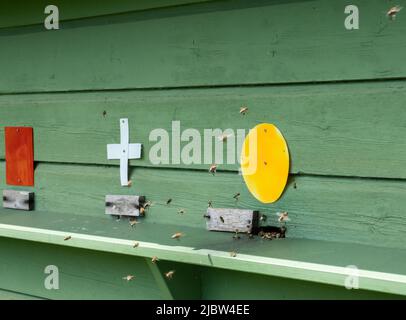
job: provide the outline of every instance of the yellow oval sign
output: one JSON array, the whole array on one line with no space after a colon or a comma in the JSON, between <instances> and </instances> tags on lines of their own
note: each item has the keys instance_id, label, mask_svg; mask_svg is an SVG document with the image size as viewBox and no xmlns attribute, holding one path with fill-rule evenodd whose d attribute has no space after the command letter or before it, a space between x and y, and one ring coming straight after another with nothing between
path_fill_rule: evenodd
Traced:
<instances>
[{"instance_id":1,"label":"yellow oval sign","mask_svg":"<svg viewBox=\"0 0 406 320\"><path fill-rule=\"evenodd\" d=\"M272 124L262 123L251 129L243 144L241 154L241 168L243 177L248 189L255 198L264 203L272 203L278 200L283 192L287 182L289 171L289 151L285 140L278 128Z\"/></svg>"}]
</instances>

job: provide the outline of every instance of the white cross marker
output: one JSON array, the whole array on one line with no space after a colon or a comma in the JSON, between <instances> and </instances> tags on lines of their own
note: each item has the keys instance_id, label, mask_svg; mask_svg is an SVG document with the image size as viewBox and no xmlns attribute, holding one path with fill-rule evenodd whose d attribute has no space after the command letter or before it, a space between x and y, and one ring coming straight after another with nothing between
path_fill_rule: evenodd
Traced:
<instances>
[{"instance_id":1,"label":"white cross marker","mask_svg":"<svg viewBox=\"0 0 406 320\"><path fill-rule=\"evenodd\" d=\"M134 144L129 144L129 134L128 119L120 119L120 144L107 144L107 154L108 160L115 160L120 159L120 178L122 186L128 186L128 159L137 159L141 158L141 147L142 145L138 143Z\"/></svg>"}]
</instances>

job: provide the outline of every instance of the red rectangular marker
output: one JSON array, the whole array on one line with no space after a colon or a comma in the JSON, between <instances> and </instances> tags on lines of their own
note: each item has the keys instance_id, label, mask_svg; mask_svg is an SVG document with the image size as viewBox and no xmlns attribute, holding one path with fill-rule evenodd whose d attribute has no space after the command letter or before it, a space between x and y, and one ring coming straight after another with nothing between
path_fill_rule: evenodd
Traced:
<instances>
[{"instance_id":1,"label":"red rectangular marker","mask_svg":"<svg viewBox=\"0 0 406 320\"><path fill-rule=\"evenodd\" d=\"M33 128L29 127L5 127L6 175L6 182L8 185L25 186L34 186L34 163L33 140Z\"/></svg>"}]
</instances>

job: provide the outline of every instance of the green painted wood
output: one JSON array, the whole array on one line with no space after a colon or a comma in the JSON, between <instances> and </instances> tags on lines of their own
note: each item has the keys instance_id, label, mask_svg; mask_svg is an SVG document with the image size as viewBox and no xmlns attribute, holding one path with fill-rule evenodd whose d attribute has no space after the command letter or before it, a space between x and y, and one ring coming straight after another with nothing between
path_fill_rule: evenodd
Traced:
<instances>
[{"instance_id":1,"label":"green painted wood","mask_svg":"<svg viewBox=\"0 0 406 320\"><path fill-rule=\"evenodd\" d=\"M166 129L171 134L172 121L180 121L181 129L195 128L203 135L204 129L217 128L224 130L232 128L236 136L238 128L247 130L262 122L271 122L278 126L286 138L291 154L291 171L314 174L397 178L406 178L406 152L403 144L406 133L406 121L403 102L406 98L406 83L402 81L395 82L322 85L312 85L226 89L176 90L62 94L28 95L10 95L0 96L0 136L3 135L3 125L28 125L34 127L35 161L110 164L117 165L118 161L107 161L106 144L119 142L119 117L129 118L131 142L140 142L144 144L143 159L130 162L137 166L152 166L149 156L151 148L156 142L149 139L151 131L158 128ZM227 144L223 144L224 165L219 165L218 170L237 170L238 164L227 164ZM170 166L207 170L211 163L200 165L195 164L187 165L181 163ZM239 115L239 107L244 104L250 108L246 116ZM4 139L0 139L0 158L4 158ZM237 163L239 156L236 151L233 161ZM218 142L218 138L212 138L213 143ZM182 147L188 143L182 142Z\"/></svg>"},{"instance_id":2,"label":"green painted wood","mask_svg":"<svg viewBox=\"0 0 406 320\"><path fill-rule=\"evenodd\" d=\"M134 12L124 15L65 22L63 29L56 31L45 31L41 25L14 30L3 30L0 34L1 60L0 92L14 92L82 90L221 85L279 83L371 79L386 79L406 76L406 66L400 63L405 55L403 36L406 30L406 20L401 12L395 21L389 20L385 13L394 4L388 0L359 0L355 2L361 10L360 29L348 31L344 26L346 1L292 1L239 0L235 1L218 1L151 11ZM397 4L405 6L405 0L399 0Z\"/></svg>"},{"instance_id":3,"label":"green painted wood","mask_svg":"<svg viewBox=\"0 0 406 320\"><path fill-rule=\"evenodd\" d=\"M227 270L218 270L205 269L202 274L203 294L203 299L242 300L261 300L312 299L322 300L355 299L359 300L372 299L404 299L404 296L384 294L365 290L359 290L355 289L349 290L344 287L338 287L312 283L311 285L305 281L298 281L274 277L264 277L256 274L244 273Z\"/></svg>"},{"instance_id":4,"label":"green painted wood","mask_svg":"<svg viewBox=\"0 0 406 320\"><path fill-rule=\"evenodd\" d=\"M154 263L148 257L148 263L150 266L151 270L156 277L157 283L162 283L162 286L165 286L170 293L170 297L173 299L190 300L196 300L202 298L201 292L202 288L201 279L201 268L195 265L180 263L175 263L172 261L166 261L161 259ZM171 279L167 278L166 274L172 271L174 272ZM166 292L163 288L161 292ZM177 258L175 254L173 258Z\"/></svg>"},{"instance_id":5,"label":"green painted wood","mask_svg":"<svg viewBox=\"0 0 406 320\"><path fill-rule=\"evenodd\" d=\"M41 223L53 229L42 229L21 226L27 219L13 219L10 225L10 220L5 218L9 224L0 224L0 235L5 237L85 249L149 258L156 256L162 261L191 264L285 278L310 281L338 286L343 286L350 272L347 266L356 266L358 269L359 289L406 295L405 255L404 250L381 248L370 246L321 241L286 238L278 241L264 241L259 238L252 239L245 237L236 242L222 232L208 237L207 232L193 228L183 228L186 234L193 235L180 243L164 235L173 232L173 226L154 224L147 224L129 235L125 228L113 227L116 238L111 238L112 232L109 232L110 237L101 236L105 231L94 232L102 226L102 230L110 229L108 225L95 218L90 219L90 228L81 229L83 233L74 233L69 231L83 225L78 220L61 217L60 215L39 213L35 218L31 219L30 224ZM188 290L195 293L199 283L195 280L194 272L188 272L186 284L192 280L192 287L178 291L182 297ZM158 281L157 276L153 273L156 283L164 298L168 296L168 291L175 296L169 284L163 288L162 280ZM171 266L165 270L178 270L177 266ZM229 250L239 253L235 256L230 255ZM138 242L138 246L134 248L134 239ZM51 225L58 219L57 227ZM143 241L151 239L152 234L154 242ZM70 240L65 240L68 234ZM161 237L155 237L158 233ZM57 229L65 231L55 231ZM386 263L390 260L391 264Z\"/></svg>"},{"instance_id":6,"label":"green painted wood","mask_svg":"<svg viewBox=\"0 0 406 320\"><path fill-rule=\"evenodd\" d=\"M42 298L30 296L30 295L23 294L16 292L9 291L0 289L0 300L43 300Z\"/></svg>"},{"instance_id":7,"label":"green painted wood","mask_svg":"<svg viewBox=\"0 0 406 320\"><path fill-rule=\"evenodd\" d=\"M8 0L3 0L0 4L0 28L12 27L36 24L43 24L45 18L44 9L49 3L58 7L60 15L60 21L62 21L114 14L120 14L131 11L136 11L152 9L180 5L210 1L214 0L153 0L155 1L141 0L134 1L128 0L113 1L109 0L90 0L84 2L79 0L56 0L51 2L44 0L33 0L29 1L21 0L14 1Z\"/></svg>"},{"instance_id":8,"label":"green painted wood","mask_svg":"<svg viewBox=\"0 0 406 320\"><path fill-rule=\"evenodd\" d=\"M59 299L162 299L161 292L155 282L144 259L122 255L103 253L93 251L65 248L52 245L39 244L34 242L20 241L2 238L0 244L2 255L0 262L0 281L5 289L46 298ZM59 290L49 290L45 288L44 281L48 275L44 271L47 265L56 265L59 270ZM129 274L137 276L134 280L128 281L121 279Z\"/></svg>"},{"instance_id":9,"label":"green painted wood","mask_svg":"<svg viewBox=\"0 0 406 320\"><path fill-rule=\"evenodd\" d=\"M164 169L135 168L130 177L133 182L132 188L121 188L119 182L119 171L117 167L104 167L48 164L40 163L36 169L36 187L32 189L35 193L35 210L40 211L64 214L75 224L81 222L84 229L88 228L90 223L87 218L96 217L106 223L111 223L111 217L104 214L104 194L141 194L154 203L145 220L145 224L154 223L166 224L171 227L171 233L163 236L168 238L180 228L189 227L205 230L206 222L202 215L206 213L208 199L212 201L214 207L231 207L257 210L268 216L266 224L277 224L277 211L289 211L289 237L360 243L385 247L405 248L403 237L405 230L404 216L406 184L402 181L296 176L292 177L284 194L277 203L266 205L260 203L249 194L241 176L235 173L221 172L214 176L207 172ZM21 218L28 226L36 221L30 219L36 215L16 213L12 210L4 219L8 216ZM0 165L0 188L20 189L4 185L4 163ZM100 224L98 232L105 232L108 225L111 232L114 225ZM59 218L50 223L49 229L58 228ZM237 192L241 192L241 197L237 204L233 196ZM165 201L170 198L174 199L168 207ZM127 222L123 222L129 231L133 230ZM178 214L179 209L184 209L186 214ZM78 225L74 232L82 232Z\"/></svg>"},{"instance_id":10,"label":"green painted wood","mask_svg":"<svg viewBox=\"0 0 406 320\"><path fill-rule=\"evenodd\" d=\"M4 238L0 238L0 246L2 250L2 258L0 262L0 277L2 281L8 288L22 291L16 292L0 290L0 298L9 299L32 299L23 292L35 292L40 293L45 297L53 299L140 299L137 295L141 288L150 278L138 264L134 264L135 259L118 255L92 251ZM363 290L348 290L338 286L331 286L303 281L298 281L249 273L195 266L166 261L166 264L175 269L183 268L183 271L201 275L201 298L206 299L322 299L399 299L401 296ZM43 285L46 274L42 271L49 262L59 267L60 276L59 290L44 290ZM161 299L163 297L150 284L147 288L143 287L143 298ZM181 282L182 273L176 273L170 283L188 291L192 282ZM124 271L132 270L136 277L134 281L124 283L116 279ZM30 268L25 267L27 259L30 259ZM89 285L92 291L89 293Z\"/></svg>"}]
</instances>

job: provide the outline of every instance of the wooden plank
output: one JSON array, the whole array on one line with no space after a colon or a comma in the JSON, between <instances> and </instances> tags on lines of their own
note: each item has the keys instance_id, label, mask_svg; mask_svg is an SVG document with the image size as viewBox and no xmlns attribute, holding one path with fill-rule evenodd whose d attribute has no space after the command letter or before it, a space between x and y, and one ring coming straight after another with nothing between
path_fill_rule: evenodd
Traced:
<instances>
[{"instance_id":1,"label":"wooden plank","mask_svg":"<svg viewBox=\"0 0 406 320\"><path fill-rule=\"evenodd\" d=\"M109 215L126 216L139 216L140 212L139 208L142 206L145 201L145 197L141 196L127 195L106 195L105 200L105 213Z\"/></svg>"},{"instance_id":2,"label":"wooden plank","mask_svg":"<svg viewBox=\"0 0 406 320\"><path fill-rule=\"evenodd\" d=\"M406 278L404 274L405 262L404 250L400 250L342 243L299 239L286 239L272 242L246 238L236 242L218 232L215 241L197 229L181 247L175 244L162 245L156 235L168 230L168 225L146 224L144 229L137 229L136 235L137 239L150 238L154 233L154 242L139 242L139 246L134 250L132 241L123 239L127 236L121 227L119 238L104 237L99 235L89 235L98 229L86 230L87 234L72 233L72 239L68 242L63 240L65 232L12 225L0 224L0 234L4 237L28 240L43 243L49 243L76 248L94 250L138 257L146 257L159 256L161 265L162 260L168 260L166 271L178 268L177 264L182 263L239 271L247 273L301 280L333 285L342 287L349 275L354 275L354 266L358 269L357 273L359 277L359 289L396 294L406 295ZM232 256L223 250L228 250L232 242L238 253ZM199 283L195 280L189 291L194 296ZM36 217L45 220L56 215L44 213ZM167 299L168 290L162 287L162 282L156 283ZM67 230L70 226L59 223L56 228ZM192 276L197 271L195 267L187 273ZM64 218L59 217L59 222L68 221L65 214ZM172 289L181 288L178 283ZM181 289L180 294L186 294L185 290ZM392 263L386 264L389 259ZM92 219L95 223L98 219ZM5 220L0 216L1 221Z\"/></svg>"},{"instance_id":3,"label":"wooden plank","mask_svg":"<svg viewBox=\"0 0 406 320\"><path fill-rule=\"evenodd\" d=\"M237 234L240 232L245 233L251 233L258 225L258 212L251 210L224 208L208 208L206 216L205 215L206 221L207 229L211 231L224 231L233 232Z\"/></svg>"},{"instance_id":4,"label":"wooden plank","mask_svg":"<svg viewBox=\"0 0 406 320\"><path fill-rule=\"evenodd\" d=\"M152 299L169 298L160 294L153 282L149 286L144 288L145 283L151 278L140 265L133 262L141 259L121 255L56 246L51 245L11 239L1 238L0 243L4 258L0 263L0 277L6 287L22 289L23 294L0 290L0 299L34 299L27 293L41 293L52 299L144 299L138 295L140 289L145 290L145 295ZM198 267L191 265L168 262L170 267L178 269L179 265L188 275L201 270L201 295L197 298L210 299L261 299L270 298L277 299L290 297L298 299L321 298L349 298L356 299L387 298L398 299L403 297L376 292L367 291L363 288L365 283L362 278L360 284L361 290L347 290L342 286L320 284L252 273L223 270L218 268ZM60 267L60 289L43 291L42 287L46 276L43 269L50 261ZM128 282L117 281L117 277L129 271L139 276L132 281ZM170 285L191 291L195 288L185 287L179 279L174 278ZM23 266L28 258L34 267L28 269ZM238 261L233 260L233 264L237 265ZM314 280L320 279L314 276Z\"/></svg>"},{"instance_id":5,"label":"wooden plank","mask_svg":"<svg viewBox=\"0 0 406 320\"><path fill-rule=\"evenodd\" d=\"M275 277L264 277L259 275L218 269L205 269L202 275L202 289L203 299L226 300L283 300L290 299L299 300L303 299L307 300L311 299L324 300L345 300L396 299L404 299L404 297L399 295L391 295L365 290L348 290L343 286L331 286L313 283L309 286L309 282Z\"/></svg>"},{"instance_id":6,"label":"wooden plank","mask_svg":"<svg viewBox=\"0 0 406 320\"><path fill-rule=\"evenodd\" d=\"M141 11L128 14L65 22L62 30L47 32L42 25L14 30L5 29L0 34L1 60L0 92L23 92L143 88L303 82L372 79L385 79L406 76L406 66L401 63L406 51L403 39L406 29L406 19L402 18L403 13L394 21L387 19L386 12L393 4L388 0L358 0L357 4L361 10L362 27L358 30L346 30L344 9L348 2L341 0L333 3L322 0L308 1L237 0L233 1L217 1L153 11Z\"/></svg>"},{"instance_id":7,"label":"wooden plank","mask_svg":"<svg viewBox=\"0 0 406 320\"><path fill-rule=\"evenodd\" d=\"M60 21L86 18L104 15L119 14L131 11L137 11L189 4L210 1L214 0L156 0L152 1L144 0L139 0L135 1L129 0L112 1L108 0L89 0L85 2L78 0L56 0L51 3L58 7L60 14ZM21 0L5 0L0 3L0 28L18 27L35 24L43 24L45 18L44 9L50 2L45 0L33 0L29 1Z\"/></svg>"},{"instance_id":8,"label":"wooden plank","mask_svg":"<svg viewBox=\"0 0 406 320\"><path fill-rule=\"evenodd\" d=\"M385 247L406 248L403 238L406 231L404 212L406 205L406 182L400 181L365 179L352 179L332 177L292 176L280 201L274 204L261 204L250 195L245 186L242 177L234 173L219 172L214 176L206 172L140 168L132 170L132 180L138 182L129 188L122 188L116 183L117 173L116 168L86 166L45 164L40 163L37 168L37 186L31 190L36 193L36 211L59 213L70 219L66 224L82 221L81 225L75 226L71 232L80 232L82 228L88 229L93 224L86 217L101 218L98 232L105 232L105 227L111 232L123 233L119 229L113 230L117 225L110 217L105 215L104 200L105 194L144 194L152 205L140 222L145 225L154 224L168 225L168 232L159 235L154 232L150 236L175 241L170 237L176 232L186 233L185 239L191 238L183 228L194 228L204 231L204 237L215 234L207 231L204 216L210 199L214 208L233 208L256 210L267 216L265 225L279 225L277 212L287 211L291 220L287 224L287 237L314 239L366 244ZM9 214L4 219L21 219L27 223L35 223L29 216ZM57 216L49 222L51 229L56 228L61 222ZM127 221L122 221L129 232L139 227L132 228ZM238 191L241 195L237 203L233 196ZM0 177L4 172L4 162L0 170ZM170 205L165 204L169 198L173 199ZM227 232L227 237L232 240L232 236ZM183 210L185 214L179 214L179 210ZM6 187L0 183L0 189ZM74 211L71 204L75 204Z\"/></svg>"},{"instance_id":9,"label":"wooden plank","mask_svg":"<svg viewBox=\"0 0 406 320\"><path fill-rule=\"evenodd\" d=\"M32 192L28 192L12 190L3 190L3 207L6 208L22 210L32 210L34 206L34 193Z\"/></svg>"},{"instance_id":10,"label":"wooden plank","mask_svg":"<svg viewBox=\"0 0 406 320\"><path fill-rule=\"evenodd\" d=\"M43 298L37 297L32 296L16 292L5 290L0 289L0 300L43 300Z\"/></svg>"},{"instance_id":11,"label":"wooden plank","mask_svg":"<svg viewBox=\"0 0 406 320\"><path fill-rule=\"evenodd\" d=\"M204 129L217 128L224 130L230 128L237 136L237 129L247 130L262 122L274 123L285 136L291 155L291 173L396 178L406 178L406 151L403 138L406 134L404 103L406 99L406 81L393 82L243 88L233 89L141 91L69 94L13 95L0 96L0 117L5 125L29 125L35 127L35 161L110 164L119 165L119 161L107 161L106 144L119 143L118 119L128 116L131 129L130 142L144 144L143 159L130 161L132 165L151 166L150 156L151 148L156 142L149 139L152 130L160 128L167 130L171 144L172 121L180 121L181 130L194 127L202 136L203 142ZM239 165L227 163L227 142L223 146L223 163L218 166L219 170L237 170ZM210 164L173 164L171 160L168 166L193 168L208 170ZM239 107L244 104L250 108L245 116L239 115ZM4 141L0 138L0 159L4 157ZM232 160L236 163L239 156L236 151ZM182 148L189 142L180 142ZM213 136L213 144L219 141ZM0 125L0 136L4 130Z\"/></svg>"},{"instance_id":12,"label":"wooden plank","mask_svg":"<svg viewBox=\"0 0 406 320\"><path fill-rule=\"evenodd\" d=\"M12 239L0 238L0 247L4 257L0 262L0 280L4 289L50 299L103 299L124 300L137 299L162 299L163 297L144 259L129 256L63 247L26 241L17 241ZM46 289L44 282L48 275L44 270L49 265L57 266L59 273L59 289ZM135 280L127 281L122 278L130 274L135 276ZM26 267L29 260L29 268Z\"/></svg>"}]
</instances>

